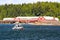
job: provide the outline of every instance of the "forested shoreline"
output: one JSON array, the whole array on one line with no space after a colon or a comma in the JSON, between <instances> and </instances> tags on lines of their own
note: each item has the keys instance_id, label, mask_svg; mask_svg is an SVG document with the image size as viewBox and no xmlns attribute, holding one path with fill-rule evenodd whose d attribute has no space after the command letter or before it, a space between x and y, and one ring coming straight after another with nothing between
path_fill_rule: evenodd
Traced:
<instances>
[{"instance_id":1,"label":"forested shoreline","mask_svg":"<svg viewBox=\"0 0 60 40\"><path fill-rule=\"evenodd\" d=\"M27 3L21 4L10 4L0 5L0 19L2 19L6 17L10 17L23 16L49 16L58 17L60 20L60 3L54 2L38 2L36 3L31 3L25 4Z\"/></svg>"}]
</instances>

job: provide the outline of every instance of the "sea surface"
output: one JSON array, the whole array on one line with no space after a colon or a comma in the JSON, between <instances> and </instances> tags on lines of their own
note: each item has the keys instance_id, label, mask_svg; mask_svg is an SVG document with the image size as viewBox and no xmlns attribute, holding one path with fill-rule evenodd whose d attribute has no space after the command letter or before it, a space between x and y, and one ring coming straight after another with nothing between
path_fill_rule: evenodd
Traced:
<instances>
[{"instance_id":1,"label":"sea surface","mask_svg":"<svg viewBox=\"0 0 60 40\"><path fill-rule=\"evenodd\" d=\"M23 24L21 25L25 28L22 30L15 30L11 29L13 28L15 24L0 24L0 40L60 40L60 26L52 26L40 25L33 25Z\"/></svg>"}]
</instances>

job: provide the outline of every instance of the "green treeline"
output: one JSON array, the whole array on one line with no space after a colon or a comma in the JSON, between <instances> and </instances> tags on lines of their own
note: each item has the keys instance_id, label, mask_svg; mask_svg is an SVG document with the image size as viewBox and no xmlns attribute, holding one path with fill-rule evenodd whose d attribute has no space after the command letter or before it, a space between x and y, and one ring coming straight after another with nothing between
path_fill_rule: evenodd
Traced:
<instances>
[{"instance_id":1,"label":"green treeline","mask_svg":"<svg viewBox=\"0 0 60 40\"><path fill-rule=\"evenodd\" d=\"M0 5L0 19L2 19L6 17L10 17L23 16L52 16L60 18L60 3L53 2L55 3L49 2L39 2L35 3L31 4L33 3L24 4L26 3L22 4L12 4L6 5L8 4L2 5Z\"/></svg>"}]
</instances>

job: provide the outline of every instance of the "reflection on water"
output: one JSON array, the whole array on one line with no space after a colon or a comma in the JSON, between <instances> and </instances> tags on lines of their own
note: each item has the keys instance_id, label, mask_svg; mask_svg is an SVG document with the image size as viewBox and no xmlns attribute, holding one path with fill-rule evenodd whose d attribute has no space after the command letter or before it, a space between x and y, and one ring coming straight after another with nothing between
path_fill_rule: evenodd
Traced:
<instances>
[{"instance_id":1,"label":"reflection on water","mask_svg":"<svg viewBox=\"0 0 60 40\"><path fill-rule=\"evenodd\" d=\"M0 30L0 38L1 40L60 40L60 27L58 27L56 26L56 27L54 27L54 28L52 27L53 29L49 30L49 28L47 27L44 29L44 27L41 27L41 26L38 27L37 25L37 30L36 27L35 28L34 27L29 28L29 26L28 27L24 27L25 29L24 30L11 30L12 26L10 25L10 27L7 28L10 28L9 30L6 29L7 27L6 28L4 27L5 25L3 26L3 28L1 27L2 25L0 25L0 28L1 30ZM39 28L41 28L39 29ZM59 29L57 30L57 29ZM26 26L26 25L25 25ZM57 28L56 27L57 27ZM4 29L5 28L5 29ZM28 29L29 29L29 30ZM36 30L35 29L36 29ZM43 30L44 29L44 30ZM56 29L56 30L55 30ZM3 31L2 30L3 30ZM4 30L5 30L5 31Z\"/></svg>"}]
</instances>

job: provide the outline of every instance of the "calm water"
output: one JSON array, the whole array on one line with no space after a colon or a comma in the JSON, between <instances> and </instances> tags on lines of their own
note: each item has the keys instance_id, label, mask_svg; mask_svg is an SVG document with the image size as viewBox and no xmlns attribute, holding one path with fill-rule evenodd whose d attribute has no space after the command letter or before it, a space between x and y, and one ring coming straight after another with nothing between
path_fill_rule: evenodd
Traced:
<instances>
[{"instance_id":1,"label":"calm water","mask_svg":"<svg viewBox=\"0 0 60 40\"><path fill-rule=\"evenodd\" d=\"M39 26L33 25L26 25L28 24L24 25L22 26L24 26L24 30L12 30L12 26L13 28L14 24L0 24L0 40L60 40L60 26L45 26L37 25Z\"/></svg>"}]
</instances>

